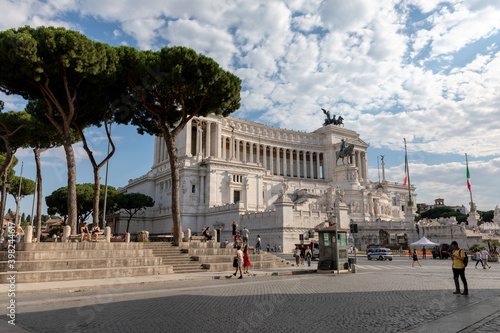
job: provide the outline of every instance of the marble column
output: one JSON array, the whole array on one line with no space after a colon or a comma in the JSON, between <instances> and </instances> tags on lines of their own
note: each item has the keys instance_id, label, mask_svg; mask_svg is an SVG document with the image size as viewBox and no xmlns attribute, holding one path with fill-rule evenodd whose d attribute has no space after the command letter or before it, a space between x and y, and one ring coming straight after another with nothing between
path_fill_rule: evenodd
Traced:
<instances>
[{"instance_id":1,"label":"marble column","mask_svg":"<svg viewBox=\"0 0 500 333\"><path fill-rule=\"evenodd\" d=\"M274 147L272 146L270 146L270 168L271 174L275 175L274 174L274 157L273 159Z\"/></svg>"},{"instance_id":2,"label":"marble column","mask_svg":"<svg viewBox=\"0 0 500 333\"><path fill-rule=\"evenodd\" d=\"M280 156L281 148L277 147L276 148L276 175L281 175L282 168L281 165L281 160Z\"/></svg>"},{"instance_id":3,"label":"marble column","mask_svg":"<svg viewBox=\"0 0 500 333\"><path fill-rule=\"evenodd\" d=\"M220 143L221 135L220 123L216 121L215 126L216 133L215 136L215 141L216 143L218 142ZM215 144L215 151L214 153L216 158L221 158L220 144L219 144Z\"/></svg>"},{"instance_id":4,"label":"marble column","mask_svg":"<svg viewBox=\"0 0 500 333\"><path fill-rule=\"evenodd\" d=\"M254 161L254 156L253 152L254 148L254 143L250 142L250 145L249 150L250 148L249 157L250 161L248 162L253 163Z\"/></svg>"},{"instance_id":5,"label":"marble column","mask_svg":"<svg viewBox=\"0 0 500 333\"><path fill-rule=\"evenodd\" d=\"M295 166L296 172L295 178L296 176L296 178L300 178L300 160L299 151L297 150L295 150L296 160Z\"/></svg>"},{"instance_id":6,"label":"marble column","mask_svg":"<svg viewBox=\"0 0 500 333\"><path fill-rule=\"evenodd\" d=\"M205 145L206 143L205 155L206 157L210 157L211 155L211 122L207 122L206 133L206 140Z\"/></svg>"},{"instance_id":7,"label":"marble column","mask_svg":"<svg viewBox=\"0 0 500 333\"><path fill-rule=\"evenodd\" d=\"M157 164L158 162L158 138L159 137L155 136L154 145L154 164Z\"/></svg>"},{"instance_id":8,"label":"marble column","mask_svg":"<svg viewBox=\"0 0 500 333\"><path fill-rule=\"evenodd\" d=\"M197 151L196 152L197 156L202 156L202 138L203 134L202 127L200 122L198 122L197 127L197 143L196 147Z\"/></svg>"},{"instance_id":9,"label":"marble column","mask_svg":"<svg viewBox=\"0 0 500 333\"><path fill-rule=\"evenodd\" d=\"M363 153L363 160L362 164L364 165L364 182L367 183L368 181L368 164L366 156L366 153Z\"/></svg>"},{"instance_id":10,"label":"marble column","mask_svg":"<svg viewBox=\"0 0 500 333\"><path fill-rule=\"evenodd\" d=\"M221 142L220 146L221 146L220 148L222 153L221 155L223 160L225 160L227 159L226 154L226 137L224 136L221 137Z\"/></svg>"},{"instance_id":11,"label":"marble column","mask_svg":"<svg viewBox=\"0 0 500 333\"><path fill-rule=\"evenodd\" d=\"M257 146L256 155L257 153L256 157L256 161L257 165L260 165L260 148L261 148L260 144L255 145Z\"/></svg>"},{"instance_id":12,"label":"marble column","mask_svg":"<svg viewBox=\"0 0 500 333\"><path fill-rule=\"evenodd\" d=\"M186 124L185 129L186 127L186 155L188 156L192 156L191 152L192 138L192 120L191 120Z\"/></svg>"},{"instance_id":13,"label":"marble column","mask_svg":"<svg viewBox=\"0 0 500 333\"><path fill-rule=\"evenodd\" d=\"M320 171L320 154L318 151L316 154L316 171L317 175L316 179L320 179L321 178Z\"/></svg>"},{"instance_id":14,"label":"marble column","mask_svg":"<svg viewBox=\"0 0 500 333\"><path fill-rule=\"evenodd\" d=\"M242 158L242 162L246 163L247 161L247 143L246 141L242 141L242 151L243 155Z\"/></svg>"},{"instance_id":15,"label":"marble column","mask_svg":"<svg viewBox=\"0 0 500 333\"><path fill-rule=\"evenodd\" d=\"M288 175L288 169L289 171L288 164L288 160L286 154L287 156L287 150L286 147L283 151L283 173L286 178Z\"/></svg>"},{"instance_id":16,"label":"marble column","mask_svg":"<svg viewBox=\"0 0 500 333\"><path fill-rule=\"evenodd\" d=\"M309 152L310 162L309 160L310 168L310 178L312 179L314 178L313 163L313 153L311 152Z\"/></svg>"},{"instance_id":17,"label":"marble column","mask_svg":"<svg viewBox=\"0 0 500 333\"><path fill-rule=\"evenodd\" d=\"M233 160L235 157L235 149L234 144L235 146L235 139L233 134L230 139L230 145L229 149L230 157L229 155L230 160Z\"/></svg>"},{"instance_id":18,"label":"marble column","mask_svg":"<svg viewBox=\"0 0 500 333\"><path fill-rule=\"evenodd\" d=\"M262 157L264 170L267 170L267 146L265 145L263 145L263 153Z\"/></svg>"},{"instance_id":19,"label":"marble column","mask_svg":"<svg viewBox=\"0 0 500 333\"><path fill-rule=\"evenodd\" d=\"M307 169L306 152L304 151L302 151L303 161L303 178L306 179L307 177Z\"/></svg>"}]
</instances>

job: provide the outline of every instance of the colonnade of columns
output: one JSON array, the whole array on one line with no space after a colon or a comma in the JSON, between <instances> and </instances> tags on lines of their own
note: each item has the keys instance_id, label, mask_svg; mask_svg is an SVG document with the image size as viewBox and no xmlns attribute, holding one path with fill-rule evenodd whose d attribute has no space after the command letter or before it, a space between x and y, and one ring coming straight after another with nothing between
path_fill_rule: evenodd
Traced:
<instances>
[{"instance_id":1,"label":"colonnade of columns","mask_svg":"<svg viewBox=\"0 0 500 333\"><path fill-rule=\"evenodd\" d=\"M324 179L324 152L319 152L280 147L252 142L235 138L230 136L222 136L220 141L221 155L217 157L227 160L233 160L240 161L244 163L255 163L261 165L275 175L280 175L288 177L320 179Z\"/></svg>"}]
</instances>

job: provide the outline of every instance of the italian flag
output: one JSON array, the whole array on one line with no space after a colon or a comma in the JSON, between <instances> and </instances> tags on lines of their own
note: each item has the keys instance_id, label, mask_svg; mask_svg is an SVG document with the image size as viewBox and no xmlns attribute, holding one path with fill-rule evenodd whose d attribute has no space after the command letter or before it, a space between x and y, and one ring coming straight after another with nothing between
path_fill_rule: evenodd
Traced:
<instances>
[{"instance_id":1,"label":"italian flag","mask_svg":"<svg viewBox=\"0 0 500 333\"><path fill-rule=\"evenodd\" d=\"M469 190L470 191L471 191L470 176L469 168L468 167L468 163L466 168L467 182L467 186Z\"/></svg>"},{"instance_id":2,"label":"italian flag","mask_svg":"<svg viewBox=\"0 0 500 333\"><path fill-rule=\"evenodd\" d=\"M406 186L408 178L408 166L407 157L405 154L405 171L404 184L402 185Z\"/></svg>"}]
</instances>

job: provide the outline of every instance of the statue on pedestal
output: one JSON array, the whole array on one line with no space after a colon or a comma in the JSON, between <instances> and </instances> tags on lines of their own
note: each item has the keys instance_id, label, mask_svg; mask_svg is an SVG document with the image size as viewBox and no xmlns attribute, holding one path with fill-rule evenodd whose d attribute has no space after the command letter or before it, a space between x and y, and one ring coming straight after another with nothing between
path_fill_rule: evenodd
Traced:
<instances>
[{"instance_id":1,"label":"statue on pedestal","mask_svg":"<svg viewBox=\"0 0 500 333\"><path fill-rule=\"evenodd\" d=\"M336 166L339 158L342 158L342 162L344 163L344 158L347 157L352 157L354 154L354 144L349 144L348 146L343 138L341 141L340 151L336 151Z\"/></svg>"},{"instance_id":2,"label":"statue on pedestal","mask_svg":"<svg viewBox=\"0 0 500 333\"><path fill-rule=\"evenodd\" d=\"M343 123L344 118L341 116L340 115L337 119L335 114L334 116L333 114L333 119L330 115L330 111L328 111L322 108L323 113L327 116L327 117L324 122L323 126L327 126L331 124L338 125L338 126L343 125L341 126L345 125Z\"/></svg>"}]
</instances>

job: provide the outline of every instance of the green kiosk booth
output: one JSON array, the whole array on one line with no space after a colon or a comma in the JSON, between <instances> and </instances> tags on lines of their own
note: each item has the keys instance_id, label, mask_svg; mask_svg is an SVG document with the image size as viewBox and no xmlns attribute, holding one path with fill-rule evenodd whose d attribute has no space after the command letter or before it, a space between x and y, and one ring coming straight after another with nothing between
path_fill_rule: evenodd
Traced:
<instances>
[{"instance_id":1,"label":"green kiosk booth","mask_svg":"<svg viewBox=\"0 0 500 333\"><path fill-rule=\"evenodd\" d=\"M348 265L348 256L347 237L348 229L337 229L333 226L318 230L319 236L319 257L318 270L332 270L347 269Z\"/></svg>"}]
</instances>

